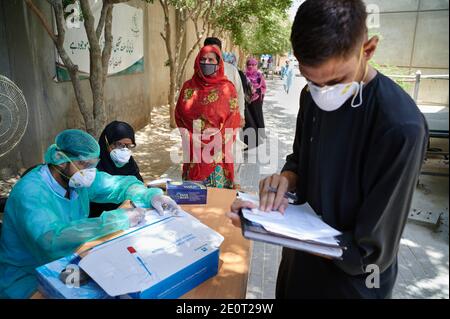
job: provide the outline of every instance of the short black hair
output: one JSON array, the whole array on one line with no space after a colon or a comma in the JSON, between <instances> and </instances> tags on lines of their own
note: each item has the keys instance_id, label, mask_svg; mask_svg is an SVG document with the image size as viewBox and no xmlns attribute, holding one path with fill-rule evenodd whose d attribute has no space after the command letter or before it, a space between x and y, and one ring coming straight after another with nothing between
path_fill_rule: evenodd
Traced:
<instances>
[{"instance_id":1,"label":"short black hair","mask_svg":"<svg viewBox=\"0 0 450 319\"><path fill-rule=\"evenodd\" d=\"M334 57L347 57L355 50L357 45L362 42L363 37L367 32L366 22L367 16L366 7L362 0L306 0L299 8L292 26L291 37L292 48L297 59L301 64L311 66L316 66L321 64L327 60Z\"/></svg>"},{"instance_id":2,"label":"short black hair","mask_svg":"<svg viewBox=\"0 0 450 319\"><path fill-rule=\"evenodd\" d=\"M222 49L222 43L220 39L215 37L207 37L204 41L204 46L209 45L215 45L219 46L220 49Z\"/></svg>"}]
</instances>

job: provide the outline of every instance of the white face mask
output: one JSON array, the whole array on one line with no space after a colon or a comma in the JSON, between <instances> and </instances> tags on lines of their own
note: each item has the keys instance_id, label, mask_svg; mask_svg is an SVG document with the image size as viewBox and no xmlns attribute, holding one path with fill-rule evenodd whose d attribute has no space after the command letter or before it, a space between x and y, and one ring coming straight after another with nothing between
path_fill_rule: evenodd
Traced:
<instances>
[{"instance_id":1,"label":"white face mask","mask_svg":"<svg viewBox=\"0 0 450 319\"><path fill-rule=\"evenodd\" d=\"M88 168L90 169L85 169L77 171L70 179L69 182L69 187L74 188L79 188L90 187L94 181L96 176L96 172L97 172L96 168Z\"/></svg>"},{"instance_id":2,"label":"white face mask","mask_svg":"<svg viewBox=\"0 0 450 319\"><path fill-rule=\"evenodd\" d=\"M325 111L333 111L339 108L352 96L351 106L355 108L361 106L363 101L362 97L363 85L363 79L360 83L353 81L349 83L339 84L328 86L320 87L314 84L310 81L308 81L308 85L312 98L319 108ZM361 47L358 63L360 65L363 55L363 47ZM364 79L368 71L368 64L366 64L365 71L362 78ZM355 100L359 94L359 102L355 105ZM357 75L359 70L359 66L355 72L354 79Z\"/></svg>"},{"instance_id":3,"label":"white face mask","mask_svg":"<svg viewBox=\"0 0 450 319\"><path fill-rule=\"evenodd\" d=\"M331 86L319 87L309 81L308 86L311 93L312 98L319 108L325 111L332 111L336 110L342 106L352 95L353 97L351 104L352 107L358 107L363 103L362 98L363 82L353 82L346 84L338 84ZM359 94L359 100L358 104L355 104L355 100Z\"/></svg>"},{"instance_id":4,"label":"white face mask","mask_svg":"<svg viewBox=\"0 0 450 319\"><path fill-rule=\"evenodd\" d=\"M130 159L132 154L130 150L127 148L115 148L117 149L113 149L110 153L110 156L114 163L118 168L122 167L128 163Z\"/></svg>"}]
</instances>

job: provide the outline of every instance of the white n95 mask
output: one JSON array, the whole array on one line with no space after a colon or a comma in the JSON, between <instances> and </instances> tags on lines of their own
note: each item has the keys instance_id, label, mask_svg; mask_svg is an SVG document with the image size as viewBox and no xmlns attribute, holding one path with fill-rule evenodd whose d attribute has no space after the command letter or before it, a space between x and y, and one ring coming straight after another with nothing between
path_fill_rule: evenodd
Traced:
<instances>
[{"instance_id":1,"label":"white n95 mask","mask_svg":"<svg viewBox=\"0 0 450 319\"><path fill-rule=\"evenodd\" d=\"M70 179L69 182L69 187L74 188L79 188L90 187L94 181L96 176L96 172L97 172L96 168L88 168L90 169L85 169L77 171Z\"/></svg>"},{"instance_id":2,"label":"white n95 mask","mask_svg":"<svg viewBox=\"0 0 450 319\"><path fill-rule=\"evenodd\" d=\"M333 111L339 108L352 96L351 106L355 108L361 106L363 101L362 94L364 83L363 81L368 71L368 64L366 64L363 76L361 82L354 81L358 73L363 55L364 51L364 46L361 46L358 62L358 66L353 77L353 81L349 83L337 84L336 85L320 87L314 84L310 81L308 81L308 87L311 93L312 98L319 108L325 111ZM355 100L359 94L359 102L355 105Z\"/></svg>"},{"instance_id":3,"label":"white n95 mask","mask_svg":"<svg viewBox=\"0 0 450 319\"><path fill-rule=\"evenodd\" d=\"M118 148L114 149L110 152L110 156L114 163L118 168L122 167L128 163L130 159L132 154L131 151L127 148Z\"/></svg>"},{"instance_id":4,"label":"white n95 mask","mask_svg":"<svg viewBox=\"0 0 450 319\"><path fill-rule=\"evenodd\" d=\"M351 104L352 107L359 107L362 103L362 98L363 82L357 83L358 82L353 82L346 84L338 84L331 86L320 87L316 85L309 81L308 83L308 87L311 93L312 98L319 108L325 111L332 111L336 110L342 106L352 95L353 97ZM359 94L359 100L358 104L355 104L355 100Z\"/></svg>"}]
</instances>

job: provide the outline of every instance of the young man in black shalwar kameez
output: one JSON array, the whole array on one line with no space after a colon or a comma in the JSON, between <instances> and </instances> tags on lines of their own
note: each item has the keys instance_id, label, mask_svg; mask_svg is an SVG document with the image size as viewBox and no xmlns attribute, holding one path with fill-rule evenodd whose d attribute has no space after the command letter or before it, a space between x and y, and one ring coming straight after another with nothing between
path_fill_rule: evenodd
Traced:
<instances>
[{"instance_id":1,"label":"young man in black shalwar kameez","mask_svg":"<svg viewBox=\"0 0 450 319\"><path fill-rule=\"evenodd\" d=\"M368 64L377 49L378 37L368 38L366 7L362 0L306 0L299 8L292 29L291 40L294 53L298 60L301 73L309 82L301 94L293 152L287 158L281 173L267 177L260 182L260 209L284 211L288 204L282 195L287 191L295 191L302 202L308 202L324 221L344 234L339 238L346 247L342 260L332 260L295 250L284 248L277 281L276 298L390 298L398 272L397 256L401 237L407 218L427 143L428 129L425 120L415 103L403 89ZM232 206L229 216L235 225L239 226L238 210L251 204L247 202L236 201ZM380 270L379 286L372 288L366 282L373 283L367 276L372 275L374 267ZM269 186L276 188L278 193L269 192Z\"/></svg>"}]
</instances>

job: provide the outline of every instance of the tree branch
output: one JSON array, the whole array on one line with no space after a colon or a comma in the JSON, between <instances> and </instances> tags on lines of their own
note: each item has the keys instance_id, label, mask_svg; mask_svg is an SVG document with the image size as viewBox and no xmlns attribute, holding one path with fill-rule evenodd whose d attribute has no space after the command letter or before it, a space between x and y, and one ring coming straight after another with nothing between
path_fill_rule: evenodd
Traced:
<instances>
[{"instance_id":1,"label":"tree branch","mask_svg":"<svg viewBox=\"0 0 450 319\"><path fill-rule=\"evenodd\" d=\"M25 0L25 1L27 5L36 15L40 21L42 25L51 38L54 43L56 44L57 38L55 34L53 33L52 29L49 25L42 12L36 7L32 1L33 0Z\"/></svg>"},{"instance_id":2,"label":"tree branch","mask_svg":"<svg viewBox=\"0 0 450 319\"><path fill-rule=\"evenodd\" d=\"M181 87L183 81L183 77L182 76L184 73L188 62L191 56L195 49L200 43L202 39L202 36L198 36L196 41L190 49L183 61L181 65L181 68L179 72L178 81L178 87Z\"/></svg>"},{"instance_id":3,"label":"tree branch","mask_svg":"<svg viewBox=\"0 0 450 319\"><path fill-rule=\"evenodd\" d=\"M127 2L130 0L103 0L106 1L111 4L115 4Z\"/></svg>"},{"instance_id":4,"label":"tree branch","mask_svg":"<svg viewBox=\"0 0 450 319\"><path fill-rule=\"evenodd\" d=\"M169 71L170 82L168 96L168 103L170 107L170 126L175 129L176 125L175 117L176 93L176 70L177 70L175 61L174 60L174 55L171 41L172 37L171 27L170 23L169 2L168 0L159 0L162 9L164 14L164 35L162 32L160 35L164 40L167 53L168 57L169 65L170 73Z\"/></svg>"},{"instance_id":5,"label":"tree branch","mask_svg":"<svg viewBox=\"0 0 450 319\"><path fill-rule=\"evenodd\" d=\"M199 2L197 2L197 4L194 8L190 9L191 8L185 8L187 9L183 10L183 21L181 22L185 22L190 19L191 19L199 5ZM187 11L188 14L185 14L184 11Z\"/></svg>"},{"instance_id":6,"label":"tree branch","mask_svg":"<svg viewBox=\"0 0 450 319\"><path fill-rule=\"evenodd\" d=\"M89 44L90 70L89 80L92 93L93 103L94 127L94 136L98 136L102 128L106 121L106 117L104 103L104 89L102 55L102 53L99 41L97 37L96 30L94 25L95 21L91 8L89 0L79 0L84 20L84 25Z\"/></svg>"},{"instance_id":7,"label":"tree branch","mask_svg":"<svg viewBox=\"0 0 450 319\"><path fill-rule=\"evenodd\" d=\"M166 0L159 0L161 6L163 10L165 23L164 24L164 29L165 35L162 33L160 33L165 42L166 49L168 56L169 62L169 66L173 65L173 58L171 44L171 33L169 15L169 6Z\"/></svg>"},{"instance_id":8,"label":"tree branch","mask_svg":"<svg viewBox=\"0 0 450 319\"><path fill-rule=\"evenodd\" d=\"M108 0L104 0L103 3L101 12L98 24L97 23L96 34L98 41L100 41L100 37L105 24L106 16L108 9L111 5L106 1Z\"/></svg>"},{"instance_id":9,"label":"tree branch","mask_svg":"<svg viewBox=\"0 0 450 319\"><path fill-rule=\"evenodd\" d=\"M52 1L52 5L54 10L55 16L55 20L58 34L57 35L56 46L65 51L63 46L65 37L65 28L64 11L62 2L61 0L59 1Z\"/></svg>"},{"instance_id":10,"label":"tree branch","mask_svg":"<svg viewBox=\"0 0 450 319\"><path fill-rule=\"evenodd\" d=\"M83 15L86 34L89 42L90 48L91 53L99 54L101 51L100 47L99 42L96 36L96 31L94 25L95 20L90 6L89 0L78 0L80 1L80 5Z\"/></svg>"},{"instance_id":11,"label":"tree branch","mask_svg":"<svg viewBox=\"0 0 450 319\"><path fill-rule=\"evenodd\" d=\"M81 82L78 75L78 66L73 63L69 56L64 48L65 28L65 24L63 6L61 0L57 1L51 1L54 11L58 34L56 43L55 43L58 53L67 69L71 80L75 95L79 108L84 120L86 129L89 133L93 134L95 125L94 124L94 118L90 110L85 101L81 88Z\"/></svg>"},{"instance_id":12,"label":"tree branch","mask_svg":"<svg viewBox=\"0 0 450 319\"><path fill-rule=\"evenodd\" d=\"M108 5L107 13L106 16L105 21L106 19L105 26L105 45L103 49L102 56L103 82L105 82L108 70L109 65L109 61L111 57L112 45L113 41L112 28L112 23L113 5Z\"/></svg>"},{"instance_id":13,"label":"tree branch","mask_svg":"<svg viewBox=\"0 0 450 319\"><path fill-rule=\"evenodd\" d=\"M179 76L179 59L181 55L182 46L184 38L185 38L186 28L185 21L182 16L185 16L184 12L180 11L177 10L177 15L179 24L177 28L178 35L175 47L175 52L174 61L175 67L177 71L177 75Z\"/></svg>"}]
</instances>

